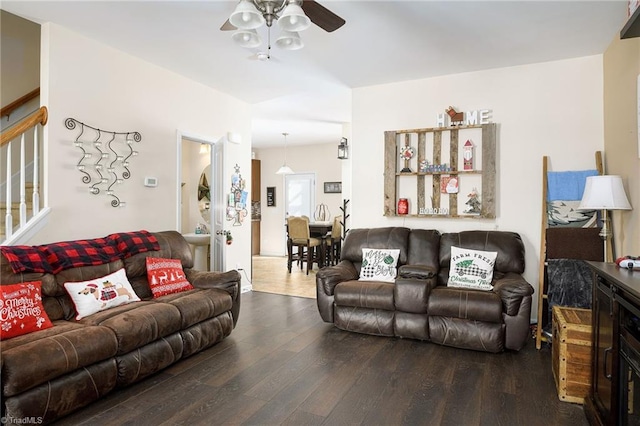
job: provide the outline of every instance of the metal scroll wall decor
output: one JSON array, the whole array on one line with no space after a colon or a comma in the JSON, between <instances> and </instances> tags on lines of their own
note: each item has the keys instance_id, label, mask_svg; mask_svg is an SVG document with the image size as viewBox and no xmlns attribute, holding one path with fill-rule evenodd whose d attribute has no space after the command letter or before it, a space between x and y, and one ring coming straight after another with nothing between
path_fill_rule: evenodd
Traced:
<instances>
[{"instance_id":1,"label":"metal scroll wall decor","mask_svg":"<svg viewBox=\"0 0 640 426\"><path fill-rule=\"evenodd\" d=\"M127 204L116 195L116 187L131 177L129 158L139 153L133 149L133 144L140 142L142 138L140 132L116 132L102 130L88 125L73 118L66 118L65 123L66 128L73 130L79 127L79 131L73 143L82 153L76 167L83 175L81 179L83 183L89 186L89 192L94 195L104 193L113 198L110 203L112 207L123 207Z\"/></svg>"}]
</instances>

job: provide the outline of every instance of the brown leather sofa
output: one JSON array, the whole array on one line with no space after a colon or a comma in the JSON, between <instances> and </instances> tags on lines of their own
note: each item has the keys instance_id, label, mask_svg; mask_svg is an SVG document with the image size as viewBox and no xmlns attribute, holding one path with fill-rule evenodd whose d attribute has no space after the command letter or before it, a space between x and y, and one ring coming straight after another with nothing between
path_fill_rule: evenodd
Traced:
<instances>
[{"instance_id":1,"label":"brown leather sofa","mask_svg":"<svg viewBox=\"0 0 640 426\"><path fill-rule=\"evenodd\" d=\"M215 344L230 334L238 319L240 304L240 275L237 271L221 272L205 272L193 270L193 261L189 245L180 234L174 231L151 233L159 241L160 250L136 254L131 257L98 266L84 266L65 270L56 274L30 273L14 274L5 257L0 255L2 285L41 280L44 307L54 327L5 340L0 343L2 370L2 418L18 421L27 418L38 423L48 423L92 402L114 390L134 383L178 361ZM75 307L62 285L68 281L82 281L102 277L122 268L126 270L128 279L141 301L118 306L75 320ZM154 299L147 280L146 259L150 257L180 259L187 279L196 289L167 295Z\"/></svg>"},{"instance_id":2,"label":"brown leather sofa","mask_svg":"<svg viewBox=\"0 0 640 426\"><path fill-rule=\"evenodd\" d=\"M521 349L529 336L530 317L533 288L521 275L525 268L524 245L519 235L511 232L493 231L470 231L440 234L437 230L410 229L401 227L350 230L342 246L341 260L338 265L324 268L317 273L317 303L322 319L344 330L375 335L418 339L455 347L492 352ZM452 246L497 252L492 283L494 289L489 291L461 288L447 287ZM388 249L399 249L398 274L394 283L370 281L359 281L363 248Z\"/></svg>"}]
</instances>

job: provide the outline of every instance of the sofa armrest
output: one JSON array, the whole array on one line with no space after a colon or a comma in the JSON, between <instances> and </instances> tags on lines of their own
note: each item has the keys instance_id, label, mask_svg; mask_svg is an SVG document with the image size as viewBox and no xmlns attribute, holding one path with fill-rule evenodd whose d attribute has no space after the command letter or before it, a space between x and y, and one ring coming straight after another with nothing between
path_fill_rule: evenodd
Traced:
<instances>
[{"instance_id":1,"label":"sofa armrest","mask_svg":"<svg viewBox=\"0 0 640 426\"><path fill-rule=\"evenodd\" d=\"M186 269L185 272L187 279L194 287L202 289L217 288L225 291L229 293L232 299L232 314L234 322L234 327L237 322L240 308L241 280L241 276L239 272L235 270L225 272L211 271L200 271L192 269Z\"/></svg>"},{"instance_id":2,"label":"sofa armrest","mask_svg":"<svg viewBox=\"0 0 640 426\"><path fill-rule=\"evenodd\" d=\"M398 276L402 278L429 279L436 277L438 272L437 268L431 266L421 265L412 265L408 264L400 266L398 272Z\"/></svg>"},{"instance_id":3,"label":"sofa armrest","mask_svg":"<svg viewBox=\"0 0 640 426\"><path fill-rule=\"evenodd\" d=\"M502 277L494 281L493 291L499 295L503 303L503 310L508 315L515 315L519 312L520 306L524 297L532 295L534 291L533 287L519 274L510 272L512 273L507 273Z\"/></svg>"},{"instance_id":4,"label":"sofa armrest","mask_svg":"<svg viewBox=\"0 0 640 426\"><path fill-rule=\"evenodd\" d=\"M433 277L424 279L408 278L398 277L395 282L394 291L394 302L396 310L402 312L423 314L427 312L427 307L430 293L432 289L436 287L438 278L434 275Z\"/></svg>"},{"instance_id":5,"label":"sofa armrest","mask_svg":"<svg viewBox=\"0 0 640 426\"><path fill-rule=\"evenodd\" d=\"M322 290L326 295L331 296L333 295L335 286L337 286L340 282L352 280L357 280L359 277L358 273L353 263L347 260L343 260L336 265L323 268L318 271L316 275L317 291L319 292Z\"/></svg>"}]
</instances>

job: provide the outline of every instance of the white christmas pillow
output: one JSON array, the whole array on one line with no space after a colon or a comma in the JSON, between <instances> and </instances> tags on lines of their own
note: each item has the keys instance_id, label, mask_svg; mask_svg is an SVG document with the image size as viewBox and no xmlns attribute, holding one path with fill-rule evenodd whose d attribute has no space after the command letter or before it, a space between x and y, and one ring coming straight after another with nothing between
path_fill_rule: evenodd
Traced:
<instances>
[{"instance_id":1,"label":"white christmas pillow","mask_svg":"<svg viewBox=\"0 0 640 426\"><path fill-rule=\"evenodd\" d=\"M451 246L451 258L449 276L447 285L451 287L461 287L482 290L492 290L493 286L491 285L497 252L492 252L468 249Z\"/></svg>"},{"instance_id":2,"label":"white christmas pillow","mask_svg":"<svg viewBox=\"0 0 640 426\"><path fill-rule=\"evenodd\" d=\"M77 320L97 312L111 308L120 305L140 300L134 291L127 278L124 267L122 269L103 277L81 282L67 282L63 284L65 288L75 305L77 314L76 319Z\"/></svg>"},{"instance_id":3,"label":"white christmas pillow","mask_svg":"<svg viewBox=\"0 0 640 426\"><path fill-rule=\"evenodd\" d=\"M397 271L396 266L398 261L400 249L380 249L362 248L362 263L359 280L364 281L372 281L395 282Z\"/></svg>"}]
</instances>

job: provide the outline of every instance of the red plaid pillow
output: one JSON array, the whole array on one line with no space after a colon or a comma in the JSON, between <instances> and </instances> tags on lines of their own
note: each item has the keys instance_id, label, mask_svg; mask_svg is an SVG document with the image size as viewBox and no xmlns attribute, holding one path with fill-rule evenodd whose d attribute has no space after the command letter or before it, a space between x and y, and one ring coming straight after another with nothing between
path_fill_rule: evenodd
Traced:
<instances>
[{"instance_id":1,"label":"red plaid pillow","mask_svg":"<svg viewBox=\"0 0 640 426\"><path fill-rule=\"evenodd\" d=\"M41 289L41 281L0 286L0 340L7 339L40 330L52 327L53 325L46 313L42 304Z\"/></svg>"},{"instance_id":2,"label":"red plaid pillow","mask_svg":"<svg viewBox=\"0 0 640 426\"><path fill-rule=\"evenodd\" d=\"M168 259L147 257L146 262L148 279L154 298L174 293L195 289L186 279L181 263L180 259Z\"/></svg>"}]
</instances>

